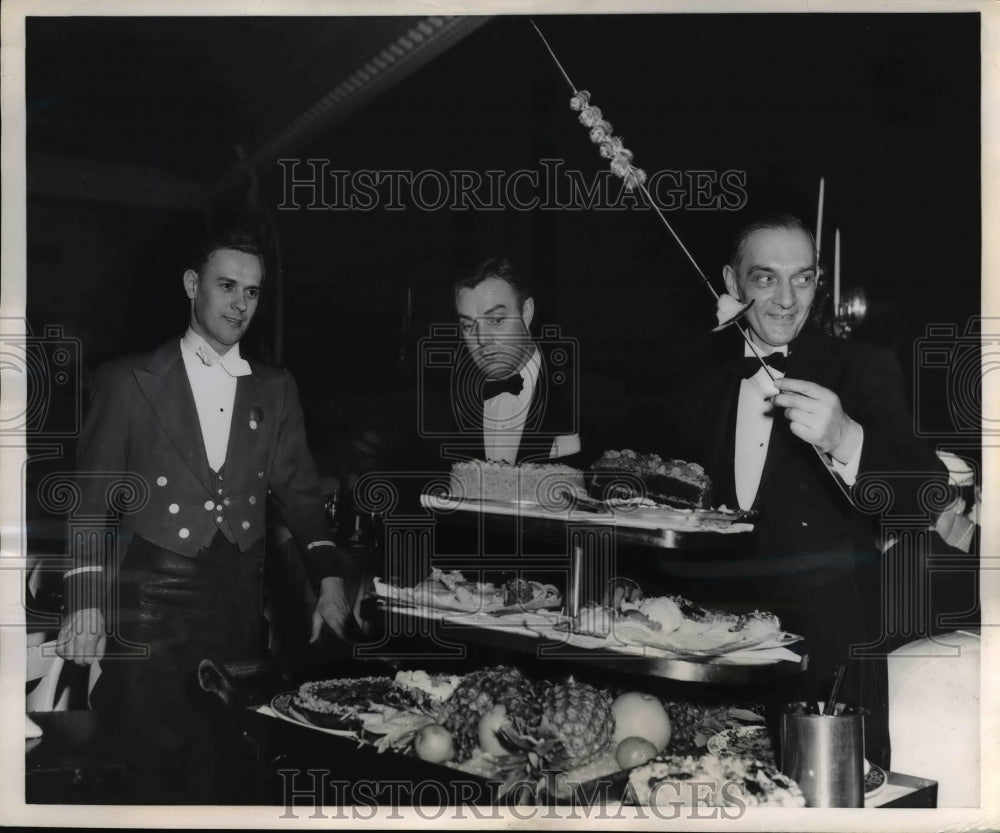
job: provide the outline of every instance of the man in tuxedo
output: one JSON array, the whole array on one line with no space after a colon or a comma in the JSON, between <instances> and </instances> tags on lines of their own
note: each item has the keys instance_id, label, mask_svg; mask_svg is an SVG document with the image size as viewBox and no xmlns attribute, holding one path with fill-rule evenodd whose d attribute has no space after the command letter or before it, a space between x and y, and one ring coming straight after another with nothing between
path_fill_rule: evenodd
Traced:
<instances>
[{"instance_id":1,"label":"man in tuxedo","mask_svg":"<svg viewBox=\"0 0 1000 833\"><path fill-rule=\"evenodd\" d=\"M199 661L208 656L235 661L258 653L260 632L260 578L268 497L272 496L306 560L318 599L313 615L314 640L324 624L341 637L348 619L342 558L330 539L318 477L306 440L302 409L290 374L241 357L239 343L255 315L264 276L264 260L254 238L239 230L211 238L197 254L182 279L191 306L188 330L150 354L124 358L102 367L77 451L78 517L107 518L117 507L109 505L109 479L129 483L136 498L105 535L75 548L75 566L64 576L66 611L57 652L80 665L102 661L102 674L92 694L92 705L109 715L118 731L132 733L138 784L151 787L157 800L211 800L214 723L206 693L198 691L196 673ZM148 646L148 656L135 656L135 646ZM116 564L115 550L125 554Z\"/></svg>"},{"instance_id":2,"label":"man in tuxedo","mask_svg":"<svg viewBox=\"0 0 1000 833\"><path fill-rule=\"evenodd\" d=\"M862 477L878 477L888 482L896 512L917 511L919 485L946 474L931 450L915 440L898 364L888 350L812 332L807 324L817 287L816 249L812 234L797 218L779 213L743 228L723 272L727 292L744 304L753 302L744 320L753 347L741 341L742 353L702 380L677 409L676 422L687 443L682 453L704 465L713 482L715 503L757 512L755 544L746 561L728 564L735 586L753 589L752 604L779 614L786 630L805 636L810 654L809 669L780 694L788 699L824 699L838 664L848 663L841 698L867 707L866 744L870 761L888 764L887 680L885 659L851 658L851 649L881 641L879 563L884 545L878 517L851 488ZM755 351L769 364L765 371Z\"/></svg>"},{"instance_id":3,"label":"man in tuxedo","mask_svg":"<svg viewBox=\"0 0 1000 833\"><path fill-rule=\"evenodd\" d=\"M566 351L532 338L531 327L535 312L534 298L527 282L506 259L489 259L454 283L454 297L461 337L468 351L452 378L452 409L459 426L469 426L459 445L459 453L472 458L513 463L550 461L572 462L580 453L580 440L576 426L570 361Z\"/></svg>"}]
</instances>

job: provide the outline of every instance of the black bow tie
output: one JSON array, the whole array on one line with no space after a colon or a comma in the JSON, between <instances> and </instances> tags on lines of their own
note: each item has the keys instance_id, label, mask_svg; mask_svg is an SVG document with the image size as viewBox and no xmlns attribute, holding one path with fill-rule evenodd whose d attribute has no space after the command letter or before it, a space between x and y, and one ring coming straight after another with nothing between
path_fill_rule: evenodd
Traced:
<instances>
[{"instance_id":1,"label":"black bow tie","mask_svg":"<svg viewBox=\"0 0 1000 833\"><path fill-rule=\"evenodd\" d=\"M746 379L755 375L761 368L761 362L754 356L742 358L734 368L734 372L742 378ZM783 374L786 372L787 362L787 355L777 352L763 357L763 362L773 369Z\"/></svg>"},{"instance_id":2,"label":"black bow tie","mask_svg":"<svg viewBox=\"0 0 1000 833\"><path fill-rule=\"evenodd\" d=\"M521 373L517 373L507 378L500 380L491 380L484 383L482 389L482 397L483 401L490 399L504 392L510 393L516 396L521 393L524 385L524 381Z\"/></svg>"}]
</instances>

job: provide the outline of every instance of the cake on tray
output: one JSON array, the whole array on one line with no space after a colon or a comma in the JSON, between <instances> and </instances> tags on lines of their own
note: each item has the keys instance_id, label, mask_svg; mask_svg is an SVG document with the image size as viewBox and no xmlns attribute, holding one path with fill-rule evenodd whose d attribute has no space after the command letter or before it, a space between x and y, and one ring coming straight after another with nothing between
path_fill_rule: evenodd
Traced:
<instances>
[{"instance_id":1,"label":"cake on tray","mask_svg":"<svg viewBox=\"0 0 1000 833\"><path fill-rule=\"evenodd\" d=\"M654 453L638 453L630 449L619 451L607 451L591 467L590 490L591 496L600 500L643 498L662 505L685 509L706 509L711 507L711 481L700 464L663 458Z\"/></svg>"},{"instance_id":2,"label":"cake on tray","mask_svg":"<svg viewBox=\"0 0 1000 833\"><path fill-rule=\"evenodd\" d=\"M568 495L585 493L583 472L578 469L558 464L529 464L514 465L503 462L470 460L454 463L451 470L450 495L454 499L533 503L551 506L565 506L569 500Z\"/></svg>"}]
</instances>

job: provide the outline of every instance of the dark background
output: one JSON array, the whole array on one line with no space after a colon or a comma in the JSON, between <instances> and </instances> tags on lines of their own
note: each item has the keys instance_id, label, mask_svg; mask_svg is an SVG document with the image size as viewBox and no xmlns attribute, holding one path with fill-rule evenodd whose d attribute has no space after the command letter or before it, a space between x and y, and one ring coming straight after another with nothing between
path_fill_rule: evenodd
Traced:
<instances>
[{"instance_id":1,"label":"dark background","mask_svg":"<svg viewBox=\"0 0 1000 833\"><path fill-rule=\"evenodd\" d=\"M373 427L392 449L413 429L418 400L420 340L434 323L452 322L450 282L459 266L497 253L510 257L538 286L536 323L558 323L563 336L577 341L584 451L626 446L657 451L658 410L683 378L700 371L716 347L714 302L676 243L648 210L421 210L404 196L404 210L286 210L283 171L273 158L258 164L255 191L246 177L225 178L238 164L237 144L248 154L322 95L398 21L372 18L123 19L30 17L27 23L28 194L27 313L34 333L53 323L81 343L84 391L97 363L119 353L151 349L186 326L189 308L180 283L190 243L209 226L234 218L261 225L277 243L284 277L284 336L276 350L276 279L271 280L244 352L290 367L298 382L321 468L332 469L343 438ZM955 430L953 372L914 370L929 324L951 355L980 307L980 144L979 19L977 14L686 15L537 17L574 83L588 90L646 171L745 171L749 206L738 212L682 206L666 216L719 291L730 234L751 209L780 202L814 225L819 177L826 177L823 262L832 279L834 228L842 230L842 285L867 291L869 316L854 336L894 349L915 395L915 409L930 440L978 456L978 434ZM588 181L607 166L568 107L569 88L524 17L492 18L403 80L282 154L291 159L324 159L333 170L538 171L543 159L556 159ZM155 169L159 178L219 188L187 209L123 201L98 190L86 196L86 172L102 165ZM66 190L32 187L52 158L83 161ZM403 327L407 287L413 296L413 319Z\"/></svg>"}]
</instances>

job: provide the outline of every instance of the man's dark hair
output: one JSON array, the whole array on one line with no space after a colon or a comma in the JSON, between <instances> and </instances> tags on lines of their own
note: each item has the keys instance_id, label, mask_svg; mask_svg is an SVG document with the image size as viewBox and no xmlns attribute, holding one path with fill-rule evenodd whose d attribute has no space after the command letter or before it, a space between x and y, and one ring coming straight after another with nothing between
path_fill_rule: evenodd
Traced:
<instances>
[{"instance_id":1,"label":"man's dark hair","mask_svg":"<svg viewBox=\"0 0 1000 833\"><path fill-rule=\"evenodd\" d=\"M519 274L515 272L513 264L505 258L491 258L479 265L471 274L465 273L454 282L453 291L454 296L457 302L458 292L462 289L473 289L486 280L492 278L503 280L511 286L516 296L518 311L522 310L524 301L532 297L532 289L528 280Z\"/></svg>"},{"instance_id":2,"label":"man's dark hair","mask_svg":"<svg viewBox=\"0 0 1000 833\"><path fill-rule=\"evenodd\" d=\"M260 263L262 275L262 281L265 271L265 262L263 252L258 238L250 232L241 228L232 228L213 233L207 237L198 245L193 254L193 267L200 277L204 268L213 254L217 251L227 249L237 251L257 257Z\"/></svg>"},{"instance_id":3,"label":"man's dark hair","mask_svg":"<svg viewBox=\"0 0 1000 833\"><path fill-rule=\"evenodd\" d=\"M737 272L745 244L750 235L759 230L778 228L803 232L813 244L815 250L815 242L812 231L795 215L785 212L770 212L756 217L753 221L743 226L736 236L727 262Z\"/></svg>"}]
</instances>

